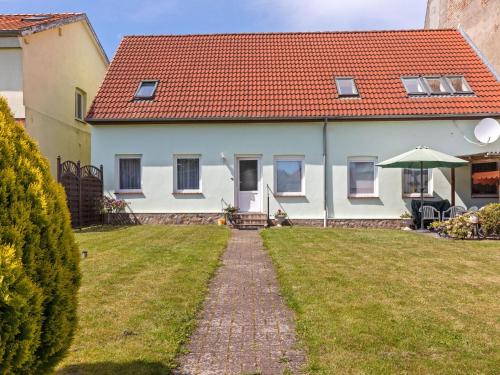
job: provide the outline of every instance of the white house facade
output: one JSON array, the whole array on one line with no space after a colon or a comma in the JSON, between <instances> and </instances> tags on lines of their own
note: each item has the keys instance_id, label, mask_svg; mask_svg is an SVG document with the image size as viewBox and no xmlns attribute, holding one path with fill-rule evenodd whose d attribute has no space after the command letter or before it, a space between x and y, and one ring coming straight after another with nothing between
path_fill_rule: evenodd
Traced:
<instances>
[{"instance_id":1,"label":"white house facade","mask_svg":"<svg viewBox=\"0 0 500 375\"><path fill-rule=\"evenodd\" d=\"M92 125L92 164L104 166L104 193L127 200L129 212L138 217L186 217L199 215L216 218L227 205L237 206L241 212L265 213L272 217L278 209L284 210L293 221L328 225L337 221L397 221L402 213L411 210L411 201L419 196L420 171L378 168L377 163L421 145L470 160L470 166L457 168L454 173L448 169L424 170L426 200L446 200L465 207L478 206L499 200L498 183L480 184L473 173L484 171L499 172L500 140L483 145L474 137L474 129L480 120L487 117L500 118L500 84L470 49L476 70L487 76L490 91L487 100L479 103L481 85L465 72L463 61L445 71L442 66L431 68L427 62L417 73L403 67L385 83L366 76L371 67L350 71L328 72L332 95L339 103L334 110L320 100L312 105L317 112L310 116L294 113L302 109L292 99L298 96L305 107L310 106L307 95L299 90L288 95L288 115L273 114L272 103L279 91L262 98L262 109L267 115L250 116L249 111L239 116L204 115L204 111L238 107L240 101L259 104L259 91L268 92L264 86L273 87L273 77L261 80L262 85L246 83L239 96L235 94L231 75L245 68L245 60L216 65L219 71L204 73L201 61L188 80L173 68L169 77L155 77L150 66L142 76L129 78L125 73L131 61L127 51L136 51L144 42L133 37L123 42L87 119ZM184 48L192 53L200 50L190 37L161 37L159 57L175 48ZM219 80L220 90L212 93L205 100L191 81L213 79L212 74ZM434 74L438 74L437 82L449 88L443 95L412 93L411 83L426 85L425 90L432 89ZM377 84L397 86L397 96L409 102L391 103L390 93L371 94L369 87ZM436 43L435 36L444 31L418 32L419 44ZM461 92L453 80L459 72L463 85L470 92ZM136 59L143 61L155 55L151 48ZM446 31L463 42L464 48L471 48L458 32ZM179 110L178 95L191 94ZM310 34L278 34L280 38L310 36ZM286 73L308 75L307 68ZM356 38L372 37L371 33L356 33ZM250 75L264 66L260 61ZM164 59L175 66L175 59ZM372 113L365 108L381 109ZM451 194L451 185L455 186L455 195ZM309 85L316 85L311 75ZM203 108L199 113L185 113ZM252 40L251 34L240 37ZM403 32L393 32L398 38ZM370 100L371 95L382 100ZM271 39L277 34L266 34Z\"/></svg>"}]
</instances>

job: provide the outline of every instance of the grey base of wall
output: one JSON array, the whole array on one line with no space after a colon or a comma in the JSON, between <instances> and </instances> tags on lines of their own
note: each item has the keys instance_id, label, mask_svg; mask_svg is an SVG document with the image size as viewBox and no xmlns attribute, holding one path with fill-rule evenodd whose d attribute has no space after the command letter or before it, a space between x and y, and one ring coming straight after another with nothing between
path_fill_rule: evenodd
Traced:
<instances>
[{"instance_id":1,"label":"grey base of wall","mask_svg":"<svg viewBox=\"0 0 500 375\"><path fill-rule=\"evenodd\" d=\"M105 224L118 225L149 224L173 224L178 225L201 224L216 224L218 219L222 216L221 213L127 213L117 213L113 214L106 214L104 220ZM407 220L397 219L328 219L328 227L335 227L360 228L393 228L398 229L407 225ZM323 227L323 219L292 219L293 225Z\"/></svg>"}]
</instances>

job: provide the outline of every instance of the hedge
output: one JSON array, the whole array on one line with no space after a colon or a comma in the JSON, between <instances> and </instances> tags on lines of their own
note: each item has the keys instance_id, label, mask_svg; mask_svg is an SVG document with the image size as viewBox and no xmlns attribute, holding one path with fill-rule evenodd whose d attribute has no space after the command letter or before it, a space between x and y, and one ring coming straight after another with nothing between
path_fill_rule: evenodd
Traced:
<instances>
[{"instance_id":1,"label":"hedge","mask_svg":"<svg viewBox=\"0 0 500 375\"><path fill-rule=\"evenodd\" d=\"M29 137L22 126L15 121L5 100L0 97L0 374L49 374L69 348L76 326L77 294L80 282L79 253L72 231L63 188L51 176L47 162L40 153L37 146Z\"/></svg>"}]
</instances>

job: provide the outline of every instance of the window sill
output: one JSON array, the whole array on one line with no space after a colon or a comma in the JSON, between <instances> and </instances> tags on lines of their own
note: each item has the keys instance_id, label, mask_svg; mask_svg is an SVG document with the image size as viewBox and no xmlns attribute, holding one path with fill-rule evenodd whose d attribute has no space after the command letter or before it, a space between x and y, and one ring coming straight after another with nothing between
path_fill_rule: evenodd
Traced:
<instances>
[{"instance_id":1,"label":"window sill","mask_svg":"<svg viewBox=\"0 0 500 375\"><path fill-rule=\"evenodd\" d=\"M499 194L485 194L481 195L471 195L471 198L498 198L499 196Z\"/></svg>"},{"instance_id":2,"label":"window sill","mask_svg":"<svg viewBox=\"0 0 500 375\"><path fill-rule=\"evenodd\" d=\"M84 119L80 119L75 117L74 120L85 125L87 125L87 121L86 123Z\"/></svg>"},{"instance_id":3,"label":"window sill","mask_svg":"<svg viewBox=\"0 0 500 375\"><path fill-rule=\"evenodd\" d=\"M176 195L198 195L203 194L201 190L197 190L195 191L174 191L173 194Z\"/></svg>"},{"instance_id":4,"label":"window sill","mask_svg":"<svg viewBox=\"0 0 500 375\"><path fill-rule=\"evenodd\" d=\"M280 197L304 197L306 196L305 193L276 193L275 196Z\"/></svg>"},{"instance_id":5,"label":"window sill","mask_svg":"<svg viewBox=\"0 0 500 375\"><path fill-rule=\"evenodd\" d=\"M348 198L351 199L368 199L379 198L379 195L348 195Z\"/></svg>"},{"instance_id":6,"label":"window sill","mask_svg":"<svg viewBox=\"0 0 500 375\"><path fill-rule=\"evenodd\" d=\"M403 198L405 199L409 199L420 198L420 194L418 193L414 194L403 194ZM423 196L425 198L434 198L434 194L428 194L430 193L425 194L425 192Z\"/></svg>"},{"instance_id":7,"label":"window sill","mask_svg":"<svg viewBox=\"0 0 500 375\"><path fill-rule=\"evenodd\" d=\"M114 191L113 193L117 195L132 195L143 194L143 192L142 190L138 190L132 191L128 190L130 191Z\"/></svg>"}]
</instances>

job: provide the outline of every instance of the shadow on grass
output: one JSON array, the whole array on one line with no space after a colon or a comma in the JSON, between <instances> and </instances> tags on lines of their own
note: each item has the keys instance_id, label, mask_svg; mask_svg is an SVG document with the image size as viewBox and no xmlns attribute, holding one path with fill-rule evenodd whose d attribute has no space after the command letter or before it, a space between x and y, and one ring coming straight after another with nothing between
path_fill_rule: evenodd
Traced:
<instances>
[{"instance_id":1,"label":"shadow on grass","mask_svg":"<svg viewBox=\"0 0 500 375\"><path fill-rule=\"evenodd\" d=\"M106 362L101 362L85 364L70 365L56 371L55 375L170 375L174 372L170 368L159 362L135 361L122 363Z\"/></svg>"},{"instance_id":2,"label":"shadow on grass","mask_svg":"<svg viewBox=\"0 0 500 375\"><path fill-rule=\"evenodd\" d=\"M74 229L75 234L76 233L93 233L106 232L110 232L122 230L126 229L133 225L101 225L99 226L86 227L82 228Z\"/></svg>"}]
</instances>

